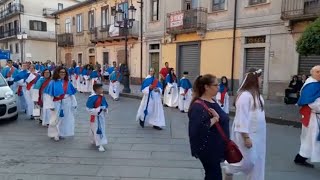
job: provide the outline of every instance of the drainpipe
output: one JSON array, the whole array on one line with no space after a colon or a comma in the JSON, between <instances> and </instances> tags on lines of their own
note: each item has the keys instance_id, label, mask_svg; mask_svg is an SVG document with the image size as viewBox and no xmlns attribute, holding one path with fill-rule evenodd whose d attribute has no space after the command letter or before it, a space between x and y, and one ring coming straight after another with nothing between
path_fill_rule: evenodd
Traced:
<instances>
[{"instance_id":1,"label":"drainpipe","mask_svg":"<svg viewBox=\"0 0 320 180\"><path fill-rule=\"evenodd\" d=\"M234 74L235 58L235 53L236 34L237 18L237 8L238 0L235 0L234 13L234 17L233 34L233 43L232 54L232 58L231 75L231 92L233 96L234 94Z\"/></svg>"},{"instance_id":2,"label":"drainpipe","mask_svg":"<svg viewBox=\"0 0 320 180\"><path fill-rule=\"evenodd\" d=\"M140 42L141 40L140 45L140 81L142 85L143 77L143 68L142 70L143 66L143 0L141 0L137 3L140 3L140 22L141 20L140 25Z\"/></svg>"},{"instance_id":3,"label":"drainpipe","mask_svg":"<svg viewBox=\"0 0 320 180\"><path fill-rule=\"evenodd\" d=\"M55 41L56 45L56 59L55 57L56 61L55 59L55 64L57 64L58 60L57 61L58 57L58 44L57 29L57 23L58 15L55 15L55 37L56 43Z\"/></svg>"}]
</instances>

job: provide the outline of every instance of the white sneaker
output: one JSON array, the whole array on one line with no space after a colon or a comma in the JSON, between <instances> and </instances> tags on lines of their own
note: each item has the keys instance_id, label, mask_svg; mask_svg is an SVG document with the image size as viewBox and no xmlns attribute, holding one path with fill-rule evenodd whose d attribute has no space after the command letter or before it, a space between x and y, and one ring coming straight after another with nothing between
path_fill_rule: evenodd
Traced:
<instances>
[{"instance_id":1,"label":"white sneaker","mask_svg":"<svg viewBox=\"0 0 320 180\"><path fill-rule=\"evenodd\" d=\"M105 150L103 146L99 146L98 150L100 151L98 152L105 152Z\"/></svg>"},{"instance_id":2,"label":"white sneaker","mask_svg":"<svg viewBox=\"0 0 320 180\"><path fill-rule=\"evenodd\" d=\"M59 141L60 140L59 137L54 137L54 138L55 141Z\"/></svg>"},{"instance_id":3,"label":"white sneaker","mask_svg":"<svg viewBox=\"0 0 320 180\"><path fill-rule=\"evenodd\" d=\"M228 168L225 166L222 167L223 180L233 180L233 174L229 173L228 172Z\"/></svg>"}]
</instances>

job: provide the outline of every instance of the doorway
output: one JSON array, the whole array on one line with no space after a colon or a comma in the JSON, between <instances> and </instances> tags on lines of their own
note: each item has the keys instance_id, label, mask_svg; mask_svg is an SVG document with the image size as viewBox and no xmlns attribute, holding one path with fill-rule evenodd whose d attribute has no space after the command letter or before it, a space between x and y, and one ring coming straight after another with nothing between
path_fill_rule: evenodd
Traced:
<instances>
[{"instance_id":1,"label":"doorway","mask_svg":"<svg viewBox=\"0 0 320 180\"><path fill-rule=\"evenodd\" d=\"M65 64L67 67L71 67L72 61L72 57L71 53L66 53L65 56Z\"/></svg>"},{"instance_id":2,"label":"doorway","mask_svg":"<svg viewBox=\"0 0 320 180\"><path fill-rule=\"evenodd\" d=\"M159 63L160 65L159 60L160 57L159 52L153 52L151 53L150 54L150 67L154 68L155 72L155 75L158 79L159 77Z\"/></svg>"},{"instance_id":3,"label":"doorway","mask_svg":"<svg viewBox=\"0 0 320 180\"><path fill-rule=\"evenodd\" d=\"M95 56L89 56L89 64L94 65L96 64Z\"/></svg>"}]
</instances>

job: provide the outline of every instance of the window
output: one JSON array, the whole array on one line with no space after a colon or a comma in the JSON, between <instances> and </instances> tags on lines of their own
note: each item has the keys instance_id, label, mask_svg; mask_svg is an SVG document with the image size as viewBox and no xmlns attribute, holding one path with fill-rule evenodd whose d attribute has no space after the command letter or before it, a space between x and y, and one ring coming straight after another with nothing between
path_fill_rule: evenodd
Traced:
<instances>
[{"instance_id":1,"label":"window","mask_svg":"<svg viewBox=\"0 0 320 180\"><path fill-rule=\"evenodd\" d=\"M13 52L13 48L12 44L10 44L9 49L12 54Z\"/></svg>"},{"instance_id":2,"label":"window","mask_svg":"<svg viewBox=\"0 0 320 180\"><path fill-rule=\"evenodd\" d=\"M159 19L159 0L150 0L152 1L151 6L151 21L158 21Z\"/></svg>"},{"instance_id":3,"label":"window","mask_svg":"<svg viewBox=\"0 0 320 180\"><path fill-rule=\"evenodd\" d=\"M92 10L93 11L89 11L88 14L88 28L91 32L94 28L94 11Z\"/></svg>"},{"instance_id":4,"label":"window","mask_svg":"<svg viewBox=\"0 0 320 180\"><path fill-rule=\"evenodd\" d=\"M62 10L63 8L63 4L62 3L58 3L58 10Z\"/></svg>"},{"instance_id":5,"label":"window","mask_svg":"<svg viewBox=\"0 0 320 180\"><path fill-rule=\"evenodd\" d=\"M268 1L266 0L249 0L249 5L253 5L265 3Z\"/></svg>"},{"instance_id":6,"label":"window","mask_svg":"<svg viewBox=\"0 0 320 180\"><path fill-rule=\"evenodd\" d=\"M39 31L47 31L47 24L46 22L31 20L29 22L30 30Z\"/></svg>"},{"instance_id":7,"label":"window","mask_svg":"<svg viewBox=\"0 0 320 180\"><path fill-rule=\"evenodd\" d=\"M78 55L78 63L82 63L82 54L80 52Z\"/></svg>"},{"instance_id":8,"label":"window","mask_svg":"<svg viewBox=\"0 0 320 180\"><path fill-rule=\"evenodd\" d=\"M69 18L68 17L65 21L65 33L71 33L71 19Z\"/></svg>"},{"instance_id":9,"label":"window","mask_svg":"<svg viewBox=\"0 0 320 180\"><path fill-rule=\"evenodd\" d=\"M101 25L102 29L107 29L108 21L109 13L108 15L109 11L109 7L107 6L105 6L101 8Z\"/></svg>"},{"instance_id":10,"label":"window","mask_svg":"<svg viewBox=\"0 0 320 180\"><path fill-rule=\"evenodd\" d=\"M76 23L77 29L76 27L77 33L79 33L83 31L82 22L82 14L78 14L76 17Z\"/></svg>"},{"instance_id":11,"label":"window","mask_svg":"<svg viewBox=\"0 0 320 180\"><path fill-rule=\"evenodd\" d=\"M188 10L193 9L198 7L198 1L200 0L184 0L184 10Z\"/></svg>"},{"instance_id":12,"label":"window","mask_svg":"<svg viewBox=\"0 0 320 180\"><path fill-rule=\"evenodd\" d=\"M15 45L16 53L19 53L19 44L17 42Z\"/></svg>"},{"instance_id":13,"label":"window","mask_svg":"<svg viewBox=\"0 0 320 180\"><path fill-rule=\"evenodd\" d=\"M225 0L213 0L212 8L212 12L213 11L225 10Z\"/></svg>"},{"instance_id":14,"label":"window","mask_svg":"<svg viewBox=\"0 0 320 180\"><path fill-rule=\"evenodd\" d=\"M118 9L119 7L124 13L124 17L128 17L128 2L123 2L125 3L121 3L118 5Z\"/></svg>"}]
</instances>

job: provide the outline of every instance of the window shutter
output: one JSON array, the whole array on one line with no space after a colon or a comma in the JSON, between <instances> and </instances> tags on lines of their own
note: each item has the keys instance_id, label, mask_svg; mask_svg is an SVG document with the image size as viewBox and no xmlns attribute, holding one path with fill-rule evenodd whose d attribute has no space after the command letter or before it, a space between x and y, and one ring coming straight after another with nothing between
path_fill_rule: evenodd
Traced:
<instances>
[{"instance_id":1,"label":"window shutter","mask_svg":"<svg viewBox=\"0 0 320 180\"><path fill-rule=\"evenodd\" d=\"M44 31L47 31L47 23L45 22L41 22L41 25L42 29L40 30Z\"/></svg>"},{"instance_id":2,"label":"window shutter","mask_svg":"<svg viewBox=\"0 0 320 180\"><path fill-rule=\"evenodd\" d=\"M34 22L35 21L31 20L29 22L29 28L30 30L34 30Z\"/></svg>"}]
</instances>

